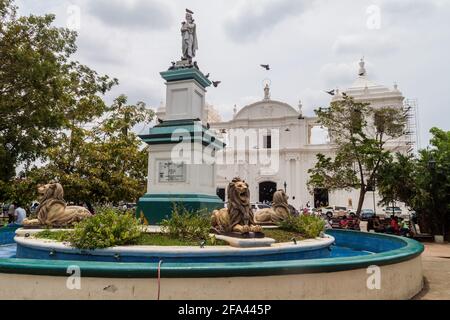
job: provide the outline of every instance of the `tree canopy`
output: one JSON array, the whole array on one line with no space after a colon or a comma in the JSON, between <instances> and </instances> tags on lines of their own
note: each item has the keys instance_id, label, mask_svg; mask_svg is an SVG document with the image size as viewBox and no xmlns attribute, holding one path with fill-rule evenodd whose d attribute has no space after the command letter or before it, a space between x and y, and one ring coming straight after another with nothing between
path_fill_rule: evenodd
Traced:
<instances>
[{"instance_id":1,"label":"tree canopy","mask_svg":"<svg viewBox=\"0 0 450 320\"><path fill-rule=\"evenodd\" d=\"M104 100L104 95L119 82L106 75L101 75L72 58L77 49L76 44L77 33L66 29L52 26L55 16L50 14L39 16L18 16L13 0L0 0L0 200L17 201L27 204L34 200L36 184L56 180L64 186L66 200L76 202L103 203L107 202L134 201L145 192L145 179L147 172L147 150L132 130L137 124L150 122L154 113L147 109L144 103L128 104L125 94L116 98L110 107ZM22 165L25 169L16 176L17 167Z\"/></svg>"},{"instance_id":2,"label":"tree canopy","mask_svg":"<svg viewBox=\"0 0 450 320\"><path fill-rule=\"evenodd\" d=\"M118 81L99 74L88 67L70 59L76 51L76 33L67 29L51 26L56 16L49 14L40 17L34 15L18 17L17 9L12 0L0 0L0 147L0 180L7 181L15 176L17 166L22 162L31 163L43 155L46 148L55 145L55 133L70 126L74 122L86 122L103 114L106 107L102 97Z\"/></svg>"},{"instance_id":3,"label":"tree canopy","mask_svg":"<svg viewBox=\"0 0 450 320\"><path fill-rule=\"evenodd\" d=\"M48 165L32 170L30 174L36 180L43 181L58 180L64 187L67 201L98 203L116 203L122 201L134 202L145 193L147 170L148 150L142 146L142 142L132 130L137 123L149 122L153 116L152 112L146 109L144 102L136 105L128 105L126 96L119 96L108 110L107 115L89 130L81 127L73 127L70 133L62 132L57 139L57 146L47 149Z\"/></svg>"},{"instance_id":4,"label":"tree canopy","mask_svg":"<svg viewBox=\"0 0 450 320\"><path fill-rule=\"evenodd\" d=\"M437 128L432 128L431 132L433 136L430 142L430 148L420 151L418 157L407 157L399 154L394 158L390 159L381 169L378 174L377 181L379 192L383 197L382 202L386 204L396 201L404 202L418 213L426 229L435 234L444 234L449 235L450 221L450 132L446 132Z\"/></svg>"},{"instance_id":5,"label":"tree canopy","mask_svg":"<svg viewBox=\"0 0 450 320\"><path fill-rule=\"evenodd\" d=\"M308 184L310 188L324 188L329 190L344 189L360 189L360 194L358 204L357 213L361 212L366 192L373 187L377 172L380 167L390 156L390 151L387 147L390 142L395 143L395 140L403 136L405 127L405 116L401 107L374 107L367 103L357 102L351 97L344 95L343 99L333 102L328 109L321 108L316 111L319 123L328 130L331 141L334 146L334 154L331 158L321 154L317 155L318 162L314 168L309 171L310 177Z\"/></svg>"}]
</instances>

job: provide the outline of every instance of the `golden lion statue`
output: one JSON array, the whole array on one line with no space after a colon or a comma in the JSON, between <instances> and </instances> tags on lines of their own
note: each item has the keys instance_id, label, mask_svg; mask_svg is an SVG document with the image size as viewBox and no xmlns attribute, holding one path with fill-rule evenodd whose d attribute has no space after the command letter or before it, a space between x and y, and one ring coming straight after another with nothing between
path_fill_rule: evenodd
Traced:
<instances>
[{"instance_id":1,"label":"golden lion statue","mask_svg":"<svg viewBox=\"0 0 450 320\"><path fill-rule=\"evenodd\" d=\"M69 226L86 218L92 216L90 212L83 207L75 206L67 206L63 198L64 194L62 185L58 183L52 183L50 184L42 185L38 187L38 191L40 204L37 209L37 219L33 220L24 219L24 226L27 227L44 226L49 227L64 227Z\"/></svg>"},{"instance_id":2,"label":"golden lion statue","mask_svg":"<svg viewBox=\"0 0 450 320\"><path fill-rule=\"evenodd\" d=\"M284 190L278 190L273 197L273 201L272 208L263 210L256 212L255 216L255 220L259 223L271 223L276 224L287 219L291 213L288 202L289 197L286 194Z\"/></svg>"},{"instance_id":3,"label":"golden lion statue","mask_svg":"<svg viewBox=\"0 0 450 320\"><path fill-rule=\"evenodd\" d=\"M262 229L261 226L256 225L250 203L250 193L248 184L239 178L235 178L229 185L227 189L228 197L228 203L227 208L214 211L211 220L212 229L219 234L236 233L243 234L247 234L251 232L257 233L261 233Z\"/></svg>"}]
</instances>

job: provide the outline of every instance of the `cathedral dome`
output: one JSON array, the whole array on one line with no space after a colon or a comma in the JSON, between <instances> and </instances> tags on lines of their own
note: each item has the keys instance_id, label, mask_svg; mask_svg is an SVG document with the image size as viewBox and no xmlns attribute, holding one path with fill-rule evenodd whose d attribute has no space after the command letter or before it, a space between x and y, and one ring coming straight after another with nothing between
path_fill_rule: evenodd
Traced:
<instances>
[{"instance_id":1,"label":"cathedral dome","mask_svg":"<svg viewBox=\"0 0 450 320\"><path fill-rule=\"evenodd\" d=\"M395 84L393 88L382 85L377 84L370 80L368 76L367 71L365 67L365 62L363 58L359 63L360 68L358 73L358 77L354 83L346 90L344 91L347 95L352 97L356 100L364 100L387 99L397 99L402 100L404 99L402 93L398 90L398 86ZM338 89L332 101L336 101L342 99L342 92Z\"/></svg>"},{"instance_id":2,"label":"cathedral dome","mask_svg":"<svg viewBox=\"0 0 450 320\"><path fill-rule=\"evenodd\" d=\"M234 119L237 120L251 120L262 119L271 118L269 119L278 118L295 117L299 117L300 114L293 107L286 103L278 101L272 100L264 100L246 106L239 111L236 115Z\"/></svg>"},{"instance_id":3,"label":"cathedral dome","mask_svg":"<svg viewBox=\"0 0 450 320\"><path fill-rule=\"evenodd\" d=\"M270 95L270 88L267 84L264 90L265 95L263 100L248 105L243 108L235 115L234 120L246 120L267 119L282 118L295 117L299 117L300 113L288 104L280 101L271 100Z\"/></svg>"}]
</instances>

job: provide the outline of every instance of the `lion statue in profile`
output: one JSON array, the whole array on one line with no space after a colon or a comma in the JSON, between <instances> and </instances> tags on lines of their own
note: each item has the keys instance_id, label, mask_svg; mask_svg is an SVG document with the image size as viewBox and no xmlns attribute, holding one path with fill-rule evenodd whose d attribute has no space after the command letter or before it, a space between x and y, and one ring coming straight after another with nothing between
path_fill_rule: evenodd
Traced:
<instances>
[{"instance_id":1,"label":"lion statue in profile","mask_svg":"<svg viewBox=\"0 0 450 320\"><path fill-rule=\"evenodd\" d=\"M227 208L214 211L211 220L212 230L217 233L222 234L234 233L243 234L247 234L251 232L256 233L261 233L262 229L261 226L256 225L253 212L250 205L250 193L248 184L239 178L234 178L227 188L228 200Z\"/></svg>"},{"instance_id":2,"label":"lion statue in profile","mask_svg":"<svg viewBox=\"0 0 450 320\"><path fill-rule=\"evenodd\" d=\"M83 207L75 206L68 206L64 200L64 194L62 185L58 183L53 183L49 184L38 186L38 192L40 204L36 211L37 215L37 219L33 220L24 219L24 227L36 227L40 226L51 227L63 227L70 226L88 217L92 216L90 212Z\"/></svg>"},{"instance_id":3,"label":"lion statue in profile","mask_svg":"<svg viewBox=\"0 0 450 320\"><path fill-rule=\"evenodd\" d=\"M257 223L263 223L276 224L283 221L287 219L291 213L288 202L289 197L286 194L284 190L279 190L274 193L273 200L272 208L259 211L255 214L255 219Z\"/></svg>"}]
</instances>

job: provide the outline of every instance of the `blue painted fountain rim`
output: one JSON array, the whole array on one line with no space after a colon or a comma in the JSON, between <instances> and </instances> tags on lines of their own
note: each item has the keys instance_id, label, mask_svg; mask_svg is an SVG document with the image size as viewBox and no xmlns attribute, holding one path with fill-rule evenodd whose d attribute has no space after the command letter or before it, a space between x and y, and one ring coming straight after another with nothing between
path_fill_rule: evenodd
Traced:
<instances>
[{"instance_id":1,"label":"blue painted fountain rim","mask_svg":"<svg viewBox=\"0 0 450 320\"><path fill-rule=\"evenodd\" d=\"M421 255L424 250L424 246L415 240L388 235L364 233L364 237L383 238L389 241L403 242L404 246L394 250L370 255L336 258L286 261L219 263L163 263L161 269L161 278L196 278L269 276L334 272L366 268L373 265L381 266L399 263L411 260ZM0 259L0 273L36 275L68 277L67 269L71 266L78 266L81 271L81 275L87 277L112 278L157 278L158 268L157 263L119 263L75 261L60 261L17 259ZM349 235L353 234L361 236L361 232L331 230L331 234Z\"/></svg>"}]
</instances>

